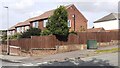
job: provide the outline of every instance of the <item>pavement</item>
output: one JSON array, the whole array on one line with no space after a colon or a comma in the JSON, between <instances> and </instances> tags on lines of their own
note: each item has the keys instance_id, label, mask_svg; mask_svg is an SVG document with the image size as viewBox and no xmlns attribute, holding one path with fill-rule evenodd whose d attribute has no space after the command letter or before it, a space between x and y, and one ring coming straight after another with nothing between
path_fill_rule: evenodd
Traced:
<instances>
[{"instance_id":1,"label":"pavement","mask_svg":"<svg viewBox=\"0 0 120 68\"><path fill-rule=\"evenodd\" d=\"M29 58L27 57L16 56L4 55L0 55L0 60L8 62L16 63L20 63L22 61L18 61L20 60Z\"/></svg>"},{"instance_id":2,"label":"pavement","mask_svg":"<svg viewBox=\"0 0 120 68\"><path fill-rule=\"evenodd\" d=\"M34 61L38 62L51 61L53 61L60 60L58 61L63 60L66 58L79 58L77 57L83 58L88 57L94 55L96 55L94 51L97 50L103 50L115 48L118 48L118 46L109 46L107 47L101 47L97 49L92 49L84 50L80 50L68 52L55 54L54 55L50 55L45 57L39 58L41 57L31 57L27 59L22 60L20 61L28 62L36 60Z\"/></svg>"},{"instance_id":3,"label":"pavement","mask_svg":"<svg viewBox=\"0 0 120 68\"><path fill-rule=\"evenodd\" d=\"M26 65L31 66L36 65L34 66L41 64L42 63L43 64L47 64L49 62L57 61L61 61L61 62L69 58L81 58L81 59L86 57L90 57L89 54L93 55L92 54L94 55L94 51L97 49L91 49L89 50L83 50L79 51L81 50L76 51L61 53L53 55L50 55L45 57L39 58L41 57L26 57L16 56L4 55L0 55L0 60L5 61L2 63L8 62L15 63L19 63L21 65L22 64L24 66L28 66ZM116 45L112 46L110 46L98 48L97 50L103 50L115 48L118 48L118 46ZM10 63L9 65L11 65Z\"/></svg>"}]
</instances>

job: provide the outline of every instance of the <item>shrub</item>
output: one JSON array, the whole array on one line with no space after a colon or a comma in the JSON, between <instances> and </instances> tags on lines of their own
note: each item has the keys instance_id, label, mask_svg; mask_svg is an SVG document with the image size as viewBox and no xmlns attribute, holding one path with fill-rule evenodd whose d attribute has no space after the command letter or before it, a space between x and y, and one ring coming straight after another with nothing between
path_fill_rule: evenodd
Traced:
<instances>
[{"instance_id":1,"label":"shrub","mask_svg":"<svg viewBox=\"0 0 120 68\"><path fill-rule=\"evenodd\" d=\"M21 38L21 34L19 33L17 33L15 34L11 36L10 35L10 39L20 39Z\"/></svg>"},{"instance_id":2,"label":"shrub","mask_svg":"<svg viewBox=\"0 0 120 68\"><path fill-rule=\"evenodd\" d=\"M46 29L42 31L41 34L43 36L50 35L52 33L48 30Z\"/></svg>"},{"instance_id":3,"label":"shrub","mask_svg":"<svg viewBox=\"0 0 120 68\"><path fill-rule=\"evenodd\" d=\"M40 36L41 30L38 28L31 28L29 29L25 32L21 34L21 38L31 38L31 36Z\"/></svg>"},{"instance_id":4,"label":"shrub","mask_svg":"<svg viewBox=\"0 0 120 68\"><path fill-rule=\"evenodd\" d=\"M76 34L77 36L77 32L73 31L72 31L68 33L71 34Z\"/></svg>"}]
</instances>

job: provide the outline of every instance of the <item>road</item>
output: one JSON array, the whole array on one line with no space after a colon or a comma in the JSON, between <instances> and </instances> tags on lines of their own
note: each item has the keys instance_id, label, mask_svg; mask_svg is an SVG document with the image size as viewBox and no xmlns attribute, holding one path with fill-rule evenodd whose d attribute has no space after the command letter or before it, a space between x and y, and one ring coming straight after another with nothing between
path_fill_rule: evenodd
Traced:
<instances>
[{"instance_id":1,"label":"road","mask_svg":"<svg viewBox=\"0 0 120 68\"><path fill-rule=\"evenodd\" d=\"M33 61L32 60L32 64L31 62L21 63L16 63L4 62L3 60L2 65L5 66L13 66L11 65L16 66L118 66L118 53L110 53L106 54L103 54L95 56L88 57L79 59L75 59L71 60L70 59L60 62L51 62L47 63L49 62L37 63Z\"/></svg>"},{"instance_id":2,"label":"road","mask_svg":"<svg viewBox=\"0 0 120 68\"><path fill-rule=\"evenodd\" d=\"M87 57L82 59L82 60L87 61L89 61L93 59L96 59L104 61L107 63L108 63L113 66L118 66L118 60L120 60L120 58L118 58L118 53L119 52L115 53L104 54L96 56ZM96 60L96 62L97 62L97 61Z\"/></svg>"}]
</instances>

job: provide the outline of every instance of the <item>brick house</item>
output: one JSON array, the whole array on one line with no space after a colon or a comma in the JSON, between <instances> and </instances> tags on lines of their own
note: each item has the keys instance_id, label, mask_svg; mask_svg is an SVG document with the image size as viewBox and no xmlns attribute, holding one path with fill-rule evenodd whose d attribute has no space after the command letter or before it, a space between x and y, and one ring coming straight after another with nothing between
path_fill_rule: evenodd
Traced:
<instances>
[{"instance_id":1,"label":"brick house","mask_svg":"<svg viewBox=\"0 0 120 68\"><path fill-rule=\"evenodd\" d=\"M48 11L40 15L29 19L23 22L21 22L12 27L12 30L10 27L9 31L11 31L18 32L18 33L26 31L26 29L29 29L30 27L37 28L41 28L39 29L44 30L46 27L46 23L48 20L47 21L48 17L50 17L52 14L53 16L54 10L49 10L51 11ZM87 20L82 14L74 5L75 4L73 4L65 6L66 9L68 13L68 27L70 28L69 31L71 31L80 32L82 28L85 32L87 29ZM14 31L13 29L14 27Z\"/></svg>"}]
</instances>

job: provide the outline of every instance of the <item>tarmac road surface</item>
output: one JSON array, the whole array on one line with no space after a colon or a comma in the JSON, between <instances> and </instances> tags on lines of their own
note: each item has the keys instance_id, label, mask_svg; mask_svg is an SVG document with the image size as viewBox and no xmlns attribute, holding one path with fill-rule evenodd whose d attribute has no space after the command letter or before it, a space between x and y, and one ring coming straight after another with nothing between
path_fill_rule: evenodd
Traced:
<instances>
[{"instance_id":1,"label":"tarmac road surface","mask_svg":"<svg viewBox=\"0 0 120 68\"><path fill-rule=\"evenodd\" d=\"M82 58L82 59L74 59L74 60L71 60L69 59L62 62L56 61L56 62L43 62L43 63L36 63L36 62L33 62L31 63L30 61L29 63L10 63L10 62L4 62L4 61L2 63L3 66L8 66L8 67L3 67L3 68L14 68L14 67L17 68L18 67L18 68L24 68L24 67L19 67L19 66L37 66L38 67L38 66L118 66L119 64L118 64L118 53L117 52L116 53L101 54L101 55L97 55L97 56L91 56L91 57ZM31 67L31 68L36 68L36 67ZM13 65L13 67L9 67ZM27 67L25 67L25 68L27 68ZM28 67L28 68L30 68L30 67ZM16 66L18 66L16 67Z\"/></svg>"}]
</instances>

